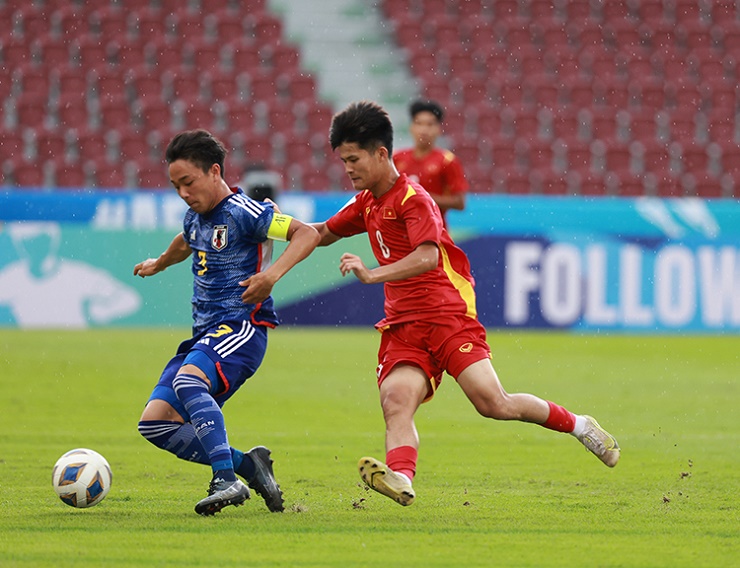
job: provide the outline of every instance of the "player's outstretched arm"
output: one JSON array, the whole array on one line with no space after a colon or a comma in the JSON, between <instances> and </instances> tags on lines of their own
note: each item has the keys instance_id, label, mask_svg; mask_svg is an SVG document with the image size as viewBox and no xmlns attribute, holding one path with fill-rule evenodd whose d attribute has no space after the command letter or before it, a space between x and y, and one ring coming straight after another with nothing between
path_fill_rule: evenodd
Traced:
<instances>
[{"instance_id":1,"label":"player's outstretched arm","mask_svg":"<svg viewBox=\"0 0 740 568\"><path fill-rule=\"evenodd\" d=\"M173 240L165 251L156 259L150 258L135 265L133 274L143 278L149 276L156 274L164 270L168 267L183 261L191 255L192 251L189 245L185 240L181 232Z\"/></svg>"},{"instance_id":2,"label":"player's outstretched arm","mask_svg":"<svg viewBox=\"0 0 740 568\"><path fill-rule=\"evenodd\" d=\"M321 223L317 223L311 224L319 233L321 239L318 246L327 246L332 244L343 238L331 232L328 228L326 222Z\"/></svg>"},{"instance_id":3,"label":"player's outstretched arm","mask_svg":"<svg viewBox=\"0 0 740 568\"><path fill-rule=\"evenodd\" d=\"M317 230L312 226L295 219L291 219L286 236L289 243L279 258L263 272L258 272L238 284L247 288L241 295L243 302L254 304L264 301L270 294L276 282L281 278L292 268L311 253L319 243L320 237Z\"/></svg>"},{"instance_id":4,"label":"player's outstretched arm","mask_svg":"<svg viewBox=\"0 0 740 568\"><path fill-rule=\"evenodd\" d=\"M351 272L363 283L367 284L380 283L411 278L433 269L438 265L439 251L435 243L425 242L420 245L413 251L403 258L393 263L371 269L367 268L358 256L350 253L343 254L340 260L340 271L344 277Z\"/></svg>"}]
</instances>

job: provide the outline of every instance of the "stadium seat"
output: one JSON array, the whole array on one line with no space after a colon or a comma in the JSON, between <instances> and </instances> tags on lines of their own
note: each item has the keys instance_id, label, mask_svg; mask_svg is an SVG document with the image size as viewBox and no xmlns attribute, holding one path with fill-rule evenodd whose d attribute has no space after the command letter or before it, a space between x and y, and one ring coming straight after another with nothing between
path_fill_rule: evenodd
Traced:
<instances>
[{"instance_id":1,"label":"stadium seat","mask_svg":"<svg viewBox=\"0 0 740 568\"><path fill-rule=\"evenodd\" d=\"M128 69L125 75L125 80L132 97L144 100L151 99L157 100L163 99L164 93L164 88L162 82L161 74L155 74L150 70L148 66L137 65Z\"/></svg>"},{"instance_id":2,"label":"stadium seat","mask_svg":"<svg viewBox=\"0 0 740 568\"><path fill-rule=\"evenodd\" d=\"M622 175L617 175L611 178L611 181L614 185L614 193L619 196L624 197L638 197L645 194L643 177L639 175L635 175L628 172L622 172Z\"/></svg>"},{"instance_id":3,"label":"stadium seat","mask_svg":"<svg viewBox=\"0 0 740 568\"><path fill-rule=\"evenodd\" d=\"M50 79L47 69L30 64L25 64L14 69L12 75L12 79L14 90L19 97L31 96L32 97L48 97L50 89Z\"/></svg>"},{"instance_id":4,"label":"stadium seat","mask_svg":"<svg viewBox=\"0 0 740 568\"><path fill-rule=\"evenodd\" d=\"M170 131L172 122L170 105L162 100L152 99L139 99L135 103L132 109L132 121L135 127L143 131L159 130Z\"/></svg>"},{"instance_id":5,"label":"stadium seat","mask_svg":"<svg viewBox=\"0 0 740 568\"><path fill-rule=\"evenodd\" d=\"M210 102L203 102L195 100L187 101L181 100L175 102L172 109L173 115L173 128L176 130L203 128L210 131L215 131L216 119L214 115L212 106Z\"/></svg>"},{"instance_id":6,"label":"stadium seat","mask_svg":"<svg viewBox=\"0 0 740 568\"><path fill-rule=\"evenodd\" d=\"M70 62L69 43L65 40L56 38L51 35L44 35L34 39L32 43L32 48L39 60L39 64L46 70L52 70L67 66Z\"/></svg>"},{"instance_id":7,"label":"stadium seat","mask_svg":"<svg viewBox=\"0 0 740 568\"><path fill-rule=\"evenodd\" d=\"M687 141L680 144L680 152L682 168L682 173L689 173L699 178L706 176L712 173L709 167L709 157L706 146L702 144L692 143Z\"/></svg>"},{"instance_id":8,"label":"stadium seat","mask_svg":"<svg viewBox=\"0 0 740 568\"><path fill-rule=\"evenodd\" d=\"M127 6L130 11L128 26L136 38L138 44L142 44L148 41L152 38L161 38L159 37L173 38L176 34L176 18L160 10L148 3L144 3L139 8Z\"/></svg>"},{"instance_id":9,"label":"stadium seat","mask_svg":"<svg viewBox=\"0 0 740 568\"><path fill-rule=\"evenodd\" d=\"M208 41L219 44L228 43L232 41L237 40L245 36L246 32L241 12L228 9L219 9L205 16L204 21L204 37Z\"/></svg>"},{"instance_id":10,"label":"stadium seat","mask_svg":"<svg viewBox=\"0 0 740 568\"><path fill-rule=\"evenodd\" d=\"M126 100L130 100L127 91L127 85L125 77L117 70L106 67L92 70L89 75L88 80L88 86L98 99L113 96L120 97L122 94Z\"/></svg>"},{"instance_id":11,"label":"stadium seat","mask_svg":"<svg viewBox=\"0 0 740 568\"><path fill-rule=\"evenodd\" d=\"M62 159L67 155L66 148L66 140L63 132L59 130L40 129L35 132L35 139L36 153L39 160L56 159Z\"/></svg>"},{"instance_id":12,"label":"stadium seat","mask_svg":"<svg viewBox=\"0 0 740 568\"><path fill-rule=\"evenodd\" d=\"M92 176L94 187L99 189L108 190L123 190L133 188L133 180L132 176L128 175L123 166L113 166L101 160L98 160L91 163Z\"/></svg>"},{"instance_id":13,"label":"stadium seat","mask_svg":"<svg viewBox=\"0 0 740 568\"><path fill-rule=\"evenodd\" d=\"M576 176L575 183L578 193L583 196L601 196L606 195L607 191L605 180L601 175L585 172L578 172L582 175Z\"/></svg>"},{"instance_id":14,"label":"stadium seat","mask_svg":"<svg viewBox=\"0 0 740 568\"><path fill-rule=\"evenodd\" d=\"M138 161L131 167L135 167L136 172L137 186L142 188L153 189L169 190L171 185L168 179L166 167L162 161Z\"/></svg>"},{"instance_id":15,"label":"stadium seat","mask_svg":"<svg viewBox=\"0 0 740 568\"><path fill-rule=\"evenodd\" d=\"M716 142L723 146L730 146L736 144L738 140L735 113L724 109L711 110L707 115L708 131L708 137L710 141Z\"/></svg>"},{"instance_id":16,"label":"stadium seat","mask_svg":"<svg viewBox=\"0 0 740 568\"><path fill-rule=\"evenodd\" d=\"M681 177L681 182L685 195L699 197L705 199L728 197L725 193L723 186L723 180L716 177L705 175L696 175L688 173Z\"/></svg>"},{"instance_id":17,"label":"stadium seat","mask_svg":"<svg viewBox=\"0 0 740 568\"><path fill-rule=\"evenodd\" d=\"M227 128L232 132L241 132L247 134L251 134L255 128L255 120L254 111L251 106L242 104L227 105L226 116Z\"/></svg>"},{"instance_id":18,"label":"stadium seat","mask_svg":"<svg viewBox=\"0 0 740 568\"><path fill-rule=\"evenodd\" d=\"M17 127L23 127L35 129L40 129L49 125L48 104L48 97L44 94L29 94L16 100L14 104L14 110L12 111L13 121Z\"/></svg>"},{"instance_id":19,"label":"stadium seat","mask_svg":"<svg viewBox=\"0 0 740 568\"><path fill-rule=\"evenodd\" d=\"M53 169L53 177L55 186L59 188L70 189L84 189L90 186L93 179L94 168L88 162L68 160L62 157L58 159L52 159L48 161Z\"/></svg>"},{"instance_id":20,"label":"stadium seat","mask_svg":"<svg viewBox=\"0 0 740 568\"><path fill-rule=\"evenodd\" d=\"M28 188L37 188L46 187L50 177L46 175L45 169L36 159L32 159L22 156L17 156L5 160L3 167L9 171L10 177L13 181L12 185Z\"/></svg>"}]
</instances>

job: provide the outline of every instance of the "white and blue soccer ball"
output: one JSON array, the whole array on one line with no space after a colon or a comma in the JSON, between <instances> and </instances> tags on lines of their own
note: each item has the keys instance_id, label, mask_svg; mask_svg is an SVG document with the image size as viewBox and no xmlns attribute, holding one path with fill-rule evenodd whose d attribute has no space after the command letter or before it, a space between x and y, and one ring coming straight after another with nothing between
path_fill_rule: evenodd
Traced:
<instances>
[{"instance_id":1,"label":"white and blue soccer ball","mask_svg":"<svg viewBox=\"0 0 740 568\"><path fill-rule=\"evenodd\" d=\"M89 449L80 448L71 450L62 455L54 466L52 474L52 484L55 491L61 500L68 505L78 508L85 508L94 506L101 502L109 492L112 480L112 471L106 459L98 453Z\"/></svg>"}]
</instances>

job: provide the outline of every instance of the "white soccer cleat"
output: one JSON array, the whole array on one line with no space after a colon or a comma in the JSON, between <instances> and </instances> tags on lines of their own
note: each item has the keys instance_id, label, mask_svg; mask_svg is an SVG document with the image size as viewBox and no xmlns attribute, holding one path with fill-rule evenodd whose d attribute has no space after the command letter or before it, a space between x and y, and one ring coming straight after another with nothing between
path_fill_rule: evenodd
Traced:
<instances>
[{"instance_id":1,"label":"white soccer cleat","mask_svg":"<svg viewBox=\"0 0 740 568\"><path fill-rule=\"evenodd\" d=\"M578 438L588 450L598 457L603 463L609 467L615 467L620 458L620 448L615 438L603 429L593 417L585 415L586 425L584 431Z\"/></svg>"},{"instance_id":2,"label":"white soccer cleat","mask_svg":"<svg viewBox=\"0 0 740 568\"><path fill-rule=\"evenodd\" d=\"M371 457L362 457L358 464L360 476L368 487L392 499L403 506L411 505L414 501L415 497L415 493L409 479L406 475L392 471L387 465Z\"/></svg>"}]
</instances>

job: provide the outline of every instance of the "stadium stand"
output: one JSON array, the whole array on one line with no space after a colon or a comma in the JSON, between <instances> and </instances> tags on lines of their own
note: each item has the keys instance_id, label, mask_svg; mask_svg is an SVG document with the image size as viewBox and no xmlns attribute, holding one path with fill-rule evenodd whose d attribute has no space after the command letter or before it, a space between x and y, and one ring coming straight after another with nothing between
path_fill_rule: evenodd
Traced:
<instances>
[{"instance_id":1,"label":"stadium stand","mask_svg":"<svg viewBox=\"0 0 740 568\"><path fill-rule=\"evenodd\" d=\"M317 95L313 77L301 68L298 48L284 38L280 19L268 10L266 0L233 1L119 0L36 0L32 2L0 0L0 17L5 24L0 31L1 100L0 185L51 188L105 187L115 189L168 187L162 157L165 142L180 128L208 127L231 147L230 168L238 174L255 161L274 168L285 164L285 140L296 139L309 146L306 132L327 132L332 113ZM293 179L301 181L300 189L323 190L337 187L340 181L314 169L325 163L326 140L292 164Z\"/></svg>"},{"instance_id":2,"label":"stadium stand","mask_svg":"<svg viewBox=\"0 0 740 568\"><path fill-rule=\"evenodd\" d=\"M740 192L740 96L740 2L733 0L383 0L377 2L424 96L439 100L447 109L445 136L464 162L473 192L737 197ZM0 184L22 187L168 187L161 170L161 151L168 138L180 128L209 127L231 147L231 170L244 170L255 160L282 172L288 189L322 190L345 187L339 165L328 159L325 133L332 117L332 106L319 99L316 78L301 66L300 47L287 40L280 17L269 9L268 0L187 0L33 0L0 0L0 19L9 23L0 30L0 118Z\"/></svg>"},{"instance_id":3,"label":"stadium stand","mask_svg":"<svg viewBox=\"0 0 740 568\"><path fill-rule=\"evenodd\" d=\"M732 158L738 154L738 113L740 109L737 84L740 74L740 3L733 0L473 0L465 2L443 2L439 0L383 0L380 8L393 25L397 42L406 52L409 66L422 86L421 95L439 100L449 111L445 129L451 148L465 159L473 191L517 193L580 193L586 195L637 195L729 197L740 195L740 179ZM493 149L492 159L476 159L486 147ZM475 121L462 119L473 113Z\"/></svg>"}]
</instances>

